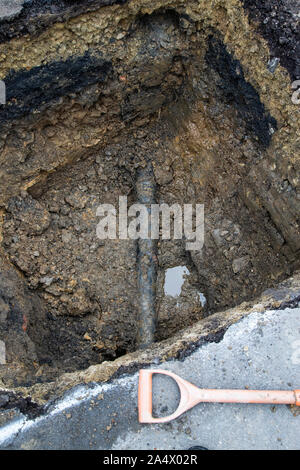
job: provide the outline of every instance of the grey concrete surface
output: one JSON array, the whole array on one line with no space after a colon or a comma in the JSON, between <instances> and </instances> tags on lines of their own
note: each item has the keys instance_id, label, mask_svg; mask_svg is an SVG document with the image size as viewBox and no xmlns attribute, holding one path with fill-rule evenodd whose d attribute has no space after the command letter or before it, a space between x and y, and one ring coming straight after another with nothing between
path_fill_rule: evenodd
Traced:
<instances>
[{"instance_id":1,"label":"grey concrete surface","mask_svg":"<svg viewBox=\"0 0 300 470\"><path fill-rule=\"evenodd\" d=\"M213 404L200 404L171 423L160 425L139 424L137 417L137 395L138 373L116 379L110 383L76 387L50 406L46 414L32 421L20 415L0 428L0 448L29 449L184 449L197 444L212 449L300 449L300 415L295 416L287 405ZM200 387L211 388L300 389L300 308L253 313L228 329L221 341L204 345L182 361L175 360L151 367L170 370ZM154 375L153 389L154 411L160 415L169 414L177 407L179 396L176 384L169 378Z\"/></svg>"}]
</instances>

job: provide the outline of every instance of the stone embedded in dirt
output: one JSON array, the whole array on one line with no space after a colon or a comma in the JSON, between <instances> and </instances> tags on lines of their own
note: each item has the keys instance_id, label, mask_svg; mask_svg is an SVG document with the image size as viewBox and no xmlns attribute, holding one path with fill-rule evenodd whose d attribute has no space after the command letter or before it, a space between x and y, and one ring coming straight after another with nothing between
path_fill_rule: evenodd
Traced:
<instances>
[{"instance_id":1,"label":"stone embedded in dirt","mask_svg":"<svg viewBox=\"0 0 300 470\"><path fill-rule=\"evenodd\" d=\"M61 236L63 243L65 243L66 244L71 242L72 238L72 233L69 232L65 230L62 231L62 236Z\"/></svg>"},{"instance_id":2,"label":"stone embedded in dirt","mask_svg":"<svg viewBox=\"0 0 300 470\"><path fill-rule=\"evenodd\" d=\"M163 185L167 184L171 182L173 178L172 172L169 167L155 167L154 170L155 177L156 181L159 185Z\"/></svg>"},{"instance_id":3,"label":"stone embedded in dirt","mask_svg":"<svg viewBox=\"0 0 300 470\"><path fill-rule=\"evenodd\" d=\"M11 20L21 12L24 2L24 0L0 0L0 15L1 19L7 19Z\"/></svg>"},{"instance_id":4,"label":"stone embedded in dirt","mask_svg":"<svg viewBox=\"0 0 300 470\"><path fill-rule=\"evenodd\" d=\"M84 209L84 208L86 205L88 199L82 192L76 191L75 192L65 197L66 202L71 206L74 208L79 209ZM91 174L87 175L90 176L91 176Z\"/></svg>"},{"instance_id":5,"label":"stone embedded in dirt","mask_svg":"<svg viewBox=\"0 0 300 470\"><path fill-rule=\"evenodd\" d=\"M268 64L268 70L272 73L274 73L277 68L278 64L279 66L280 60L280 59L276 57L272 59L271 59Z\"/></svg>"},{"instance_id":6,"label":"stone embedded in dirt","mask_svg":"<svg viewBox=\"0 0 300 470\"><path fill-rule=\"evenodd\" d=\"M245 257L239 258L238 258L233 261L232 266L233 272L236 274L243 270L244 269L248 266L250 260L248 256Z\"/></svg>"},{"instance_id":7,"label":"stone embedded in dirt","mask_svg":"<svg viewBox=\"0 0 300 470\"><path fill-rule=\"evenodd\" d=\"M216 229L212 231L212 236L215 242L218 246L221 246L223 243L223 233L220 229Z\"/></svg>"},{"instance_id":8,"label":"stone embedded in dirt","mask_svg":"<svg viewBox=\"0 0 300 470\"><path fill-rule=\"evenodd\" d=\"M51 285L54 279L53 277L41 277L43 278L39 278L41 279L39 280L41 284L43 284L48 287L49 286Z\"/></svg>"}]
</instances>

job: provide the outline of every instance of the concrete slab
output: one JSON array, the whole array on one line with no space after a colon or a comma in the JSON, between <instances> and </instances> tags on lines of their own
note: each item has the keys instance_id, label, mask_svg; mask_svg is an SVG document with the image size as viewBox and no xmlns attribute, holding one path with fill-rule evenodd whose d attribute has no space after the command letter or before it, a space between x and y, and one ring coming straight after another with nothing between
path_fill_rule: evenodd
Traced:
<instances>
[{"instance_id":1,"label":"concrete slab","mask_svg":"<svg viewBox=\"0 0 300 470\"><path fill-rule=\"evenodd\" d=\"M63 398L49 406L45 414L34 420L30 420L21 415L0 428L0 448L21 449L185 449L197 444L212 449L300 449L300 415L295 416L289 406L212 404L200 404L171 423L160 425L139 424L137 418L137 395L138 373L113 380L109 383L90 386L79 386L69 391ZM203 345L182 361L174 360L161 364L153 364L152 367L170 370L200 387L221 388L294 389L300 387L300 307L261 313L255 312L229 328L220 342ZM170 414L177 406L179 395L176 384L168 377L154 376L154 409L159 415Z\"/></svg>"}]
</instances>

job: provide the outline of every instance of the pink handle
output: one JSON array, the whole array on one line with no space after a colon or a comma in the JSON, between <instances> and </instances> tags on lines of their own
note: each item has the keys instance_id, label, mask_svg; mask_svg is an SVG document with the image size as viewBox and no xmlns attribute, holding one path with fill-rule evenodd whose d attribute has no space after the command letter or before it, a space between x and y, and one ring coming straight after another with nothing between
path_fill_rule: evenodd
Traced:
<instances>
[{"instance_id":1,"label":"pink handle","mask_svg":"<svg viewBox=\"0 0 300 470\"><path fill-rule=\"evenodd\" d=\"M238 403L253 403L276 404L292 404L300 406L300 390L290 391L274 391L252 390L229 390L201 389L181 378L172 372L160 370L140 370L138 396L139 422L144 423L166 423L176 418L189 409L201 402ZM181 396L179 405L176 411L172 414L166 417L158 418L153 418L152 413L152 376L154 373L167 375L175 380L180 390Z\"/></svg>"}]
</instances>

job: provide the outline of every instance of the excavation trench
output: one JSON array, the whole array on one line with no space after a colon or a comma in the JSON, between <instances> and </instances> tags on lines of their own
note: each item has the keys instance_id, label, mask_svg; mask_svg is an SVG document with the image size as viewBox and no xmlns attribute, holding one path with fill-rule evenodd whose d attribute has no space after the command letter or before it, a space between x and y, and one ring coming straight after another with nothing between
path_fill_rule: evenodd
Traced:
<instances>
[{"instance_id":1,"label":"excavation trench","mask_svg":"<svg viewBox=\"0 0 300 470\"><path fill-rule=\"evenodd\" d=\"M17 387L52 381L65 372L74 372L121 356L167 338L213 314L250 300L290 275L299 265L299 199L293 121L284 124L276 110L276 96L267 103L261 88L271 86L276 78L261 61L262 74L251 80L232 50L217 27L175 8L124 16L122 22L90 40L92 45L88 51L73 51L69 36L83 25L89 26L89 18L71 20L65 37L60 32L63 27L41 33L45 41L56 35L63 59L50 55L48 62L37 64L31 56L28 67L7 71L8 106L1 111L2 173L2 246L0 292L0 339L6 347L6 364L0 365L2 386ZM119 196L127 197L128 206L138 203L149 204L205 204L204 247L197 251L187 251L185 239L134 240L129 238L99 239L96 232L99 221L97 210L101 204L119 205ZM285 96L280 105L290 120L289 101ZM281 71L287 84L290 78ZM277 138L283 127L287 130Z\"/></svg>"}]
</instances>

